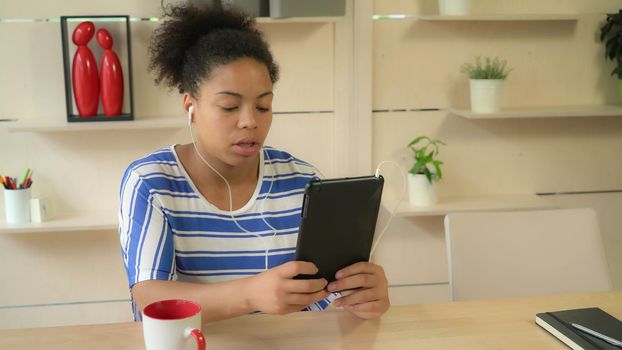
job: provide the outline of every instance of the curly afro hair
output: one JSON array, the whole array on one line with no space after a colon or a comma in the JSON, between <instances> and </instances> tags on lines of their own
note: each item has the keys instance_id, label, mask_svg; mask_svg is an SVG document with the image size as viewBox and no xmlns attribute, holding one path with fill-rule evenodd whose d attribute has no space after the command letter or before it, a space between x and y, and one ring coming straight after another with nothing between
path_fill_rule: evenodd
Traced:
<instances>
[{"instance_id":1,"label":"curly afro hair","mask_svg":"<svg viewBox=\"0 0 622 350\"><path fill-rule=\"evenodd\" d=\"M156 75L155 81L157 85L162 82L170 88L177 88L180 93L187 92L197 97L200 83L210 78L210 73L217 67L241 58L253 58L267 67L272 83L278 81L278 66L274 60L267 43L255 26L254 19L237 10L185 3L169 5L164 8L164 22L154 31L149 47L150 58L149 71L154 71Z\"/></svg>"}]
</instances>

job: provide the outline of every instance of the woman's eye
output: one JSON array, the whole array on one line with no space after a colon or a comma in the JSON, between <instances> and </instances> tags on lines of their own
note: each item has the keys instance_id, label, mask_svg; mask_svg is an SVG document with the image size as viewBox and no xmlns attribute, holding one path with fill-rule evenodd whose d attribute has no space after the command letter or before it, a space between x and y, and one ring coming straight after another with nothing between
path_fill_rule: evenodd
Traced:
<instances>
[{"instance_id":1,"label":"woman's eye","mask_svg":"<svg viewBox=\"0 0 622 350\"><path fill-rule=\"evenodd\" d=\"M238 107L237 106L231 107L226 107L222 106L221 108L225 111L227 112L231 112L235 111Z\"/></svg>"},{"instance_id":2,"label":"woman's eye","mask_svg":"<svg viewBox=\"0 0 622 350\"><path fill-rule=\"evenodd\" d=\"M270 110L270 108L258 107L257 106L257 110L263 113L271 111Z\"/></svg>"}]
</instances>

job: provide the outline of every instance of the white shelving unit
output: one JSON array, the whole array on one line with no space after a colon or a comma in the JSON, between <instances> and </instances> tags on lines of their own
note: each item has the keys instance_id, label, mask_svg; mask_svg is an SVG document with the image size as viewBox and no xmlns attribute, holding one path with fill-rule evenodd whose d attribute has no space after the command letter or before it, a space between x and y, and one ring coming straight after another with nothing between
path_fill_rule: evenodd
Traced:
<instances>
[{"instance_id":1,"label":"white shelving unit","mask_svg":"<svg viewBox=\"0 0 622 350\"><path fill-rule=\"evenodd\" d=\"M77 214L71 214L59 215L40 223L8 224L4 221L0 221L0 234L36 233L55 232L87 231L113 230L117 229L118 223L116 212L108 212Z\"/></svg>"},{"instance_id":2,"label":"white shelving unit","mask_svg":"<svg viewBox=\"0 0 622 350\"><path fill-rule=\"evenodd\" d=\"M524 107L508 108L496 113L473 113L467 109L449 109L450 113L469 119L499 119L522 118L546 118L569 117L622 117L622 106L606 105L579 105L575 106L558 106L536 107Z\"/></svg>"},{"instance_id":3,"label":"white shelving unit","mask_svg":"<svg viewBox=\"0 0 622 350\"><path fill-rule=\"evenodd\" d=\"M340 20L344 17L334 16L335 17L327 16L318 16L314 17L310 16L311 17L289 17L285 18L263 17L255 17L257 23L326 23L335 22ZM0 24L9 24L32 23L44 23L46 22L56 24L60 22L60 18L0 18ZM156 23L160 21L160 18L156 17L142 17L130 16L130 23L135 22L152 22ZM88 15L83 17L89 17Z\"/></svg>"},{"instance_id":4,"label":"white shelving unit","mask_svg":"<svg viewBox=\"0 0 622 350\"><path fill-rule=\"evenodd\" d=\"M508 210L551 209L558 207L553 203L536 195L506 195L494 196L470 196L441 198L436 205L425 207L415 207L406 202L399 202L395 215L400 217L419 216L442 216L454 212L493 211ZM118 228L117 213L106 211L98 213L72 214L59 215L41 223L11 224L0 221L0 234L37 233L56 232L114 230ZM394 210L395 202L386 205L389 210Z\"/></svg>"},{"instance_id":5,"label":"white shelving unit","mask_svg":"<svg viewBox=\"0 0 622 350\"><path fill-rule=\"evenodd\" d=\"M423 15L425 16L412 16L416 19L428 21L577 21L580 17L575 14L483 14L479 15L457 16Z\"/></svg>"},{"instance_id":6,"label":"white shelving unit","mask_svg":"<svg viewBox=\"0 0 622 350\"><path fill-rule=\"evenodd\" d=\"M343 17L295 17L283 18L261 17L256 17L256 22L259 23L327 23L336 22L343 19Z\"/></svg>"},{"instance_id":7,"label":"white shelving unit","mask_svg":"<svg viewBox=\"0 0 622 350\"><path fill-rule=\"evenodd\" d=\"M188 119L181 117L174 117L139 119L127 121L81 122L69 123L63 119L53 120L34 119L16 120L2 117L0 127L5 128L12 133L39 133L101 131L107 131L169 129L178 129L186 127ZM89 231L116 230L118 226L117 214L113 212L103 212L99 213L78 213L58 215L50 219L40 223L9 224L4 221L3 215L0 215L0 234L14 234ZM261 24L269 25L274 24L321 23L333 23L343 20L343 17L302 17L280 18L259 17L255 20ZM0 24L39 22L48 22L56 25L59 18L40 18L12 19L0 18ZM158 18L134 18L130 22L142 21L157 22Z\"/></svg>"},{"instance_id":8,"label":"white shelving unit","mask_svg":"<svg viewBox=\"0 0 622 350\"><path fill-rule=\"evenodd\" d=\"M165 118L140 119L131 121L90 122L79 122L69 123L65 121L49 121L27 120L3 123L7 128L9 132L53 132L88 131L121 130L165 129L183 128L186 124L186 119L179 117L169 117Z\"/></svg>"},{"instance_id":9,"label":"white shelving unit","mask_svg":"<svg viewBox=\"0 0 622 350\"><path fill-rule=\"evenodd\" d=\"M395 215L400 217L423 216L442 216L450 213L457 212L491 211L512 210L551 209L558 207L555 204L547 200L536 195L491 195L489 196L474 196L452 197L440 198L438 203L434 205L425 207L419 207L413 206L408 202L400 202L396 210ZM394 210L395 202L386 205L389 210Z\"/></svg>"},{"instance_id":10,"label":"white shelving unit","mask_svg":"<svg viewBox=\"0 0 622 350\"><path fill-rule=\"evenodd\" d=\"M570 22L579 20L579 14L479 14L463 16L422 15L392 14L386 14L384 15L375 15L371 17L375 20L408 20L437 21L448 22L461 21L504 22L504 21L511 22L522 21L526 22L531 21L566 21Z\"/></svg>"}]
</instances>

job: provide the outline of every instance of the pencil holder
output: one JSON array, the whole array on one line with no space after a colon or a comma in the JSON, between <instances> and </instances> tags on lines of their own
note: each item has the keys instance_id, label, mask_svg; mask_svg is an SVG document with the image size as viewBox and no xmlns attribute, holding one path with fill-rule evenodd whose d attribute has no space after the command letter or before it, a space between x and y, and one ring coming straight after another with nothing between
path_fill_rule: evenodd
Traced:
<instances>
[{"instance_id":1,"label":"pencil holder","mask_svg":"<svg viewBox=\"0 0 622 350\"><path fill-rule=\"evenodd\" d=\"M6 222L10 224L14 224L27 223L31 221L30 210L30 204L31 192L29 188L28 189L6 190L4 192Z\"/></svg>"}]
</instances>

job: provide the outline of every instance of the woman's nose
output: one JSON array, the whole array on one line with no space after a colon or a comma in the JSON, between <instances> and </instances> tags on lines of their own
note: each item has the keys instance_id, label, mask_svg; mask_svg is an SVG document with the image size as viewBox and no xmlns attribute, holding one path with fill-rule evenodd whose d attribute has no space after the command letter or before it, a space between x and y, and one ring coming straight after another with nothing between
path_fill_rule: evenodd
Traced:
<instances>
[{"instance_id":1,"label":"woman's nose","mask_svg":"<svg viewBox=\"0 0 622 350\"><path fill-rule=\"evenodd\" d=\"M255 108L244 108L240 114L239 117L238 123L238 127L243 128L250 128L252 129L257 127L257 113L258 113Z\"/></svg>"}]
</instances>

